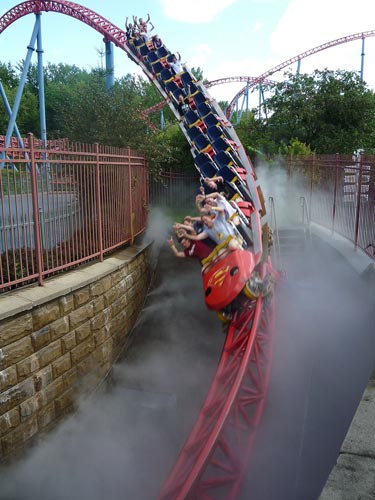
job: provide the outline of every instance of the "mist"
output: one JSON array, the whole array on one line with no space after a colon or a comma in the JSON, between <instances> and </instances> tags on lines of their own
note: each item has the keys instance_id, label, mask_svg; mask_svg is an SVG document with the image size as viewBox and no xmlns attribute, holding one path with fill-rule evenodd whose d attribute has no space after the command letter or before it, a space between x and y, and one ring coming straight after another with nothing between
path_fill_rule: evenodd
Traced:
<instances>
[{"instance_id":1,"label":"mist","mask_svg":"<svg viewBox=\"0 0 375 500\"><path fill-rule=\"evenodd\" d=\"M370 319L370 299L367 284L338 252L326 242L306 231L305 244L283 250L281 257L281 267L286 273L286 278L276 286L276 326L270 387L265 412L240 498L244 500L312 500L317 499L338 456L341 445L375 364L374 327ZM299 197L304 195L303 182L295 182L291 185L283 168L263 165L257 173L265 198L273 195L279 228L294 226L298 229L301 221Z\"/></svg>"},{"instance_id":2,"label":"mist","mask_svg":"<svg viewBox=\"0 0 375 500\"><path fill-rule=\"evenodd\" d=\"M225 337L216 316L205 308L199 266L193 259L175 259L166 243L173 222L161 210L151 213L147 238L154 240L153 250L159 259L153 287L132 334L132 345L117 363L100 391L78 402L78 411L41 440L20 462L0 470L0 500L90 500L127 498L141 500L155 499L192 427L212 381ZM374 365L374 339L369 319L369 298L364 282L333 248L313 235L298 252L283 255L282 265L287 274L285 280L277 285L277 314L271 382L265 411L240 497L245 500L316 500L337 457L340 447ZM266 199L274 196L280 228L298 219L299 204L290 202L301 194L297 189L292 195L283 169L264 166L257 173Z\"/></svg>"},{"instance_id":3,"label":"mist","mask_svg":"<svg viewBox=\"0 0 375 500\"><path fill-rule=\"evenodd\" d=\"M225 338L215 314L207 310L204 304L199 263L191 259L176 259L166 244L166 239L171 229L171 220L159 210L151 215L148 237L155 237L154 250L160 252L158 266L153 288L133 331L131 345L114 367L105 384L91 396L78 401L78 410L50 433L41 438L25 458L11 466L3 467L0 472L0 500L80 500L155 499L193 425L211 383Z\"/></svg>"}]
</instances>

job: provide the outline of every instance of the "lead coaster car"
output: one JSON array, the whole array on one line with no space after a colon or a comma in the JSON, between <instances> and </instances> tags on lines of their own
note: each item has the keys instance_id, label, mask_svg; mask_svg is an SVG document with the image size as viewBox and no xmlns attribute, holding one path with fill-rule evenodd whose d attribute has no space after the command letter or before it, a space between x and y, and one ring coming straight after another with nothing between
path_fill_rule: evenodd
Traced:
<instances>
[{"instance_id":1,"label":"lead coaster car","mask_svg":"<svg viewBox=\"0 0 375 500\"><path fill-rule=\"evenodd\" d=\"M242 249L233 250L225 248L220 251L207 262L202 269L202 274L205 302L209 309L217 311L223 310L232 303L245 287L256 264L253 252Z\"/></svg>"}]
</instances>

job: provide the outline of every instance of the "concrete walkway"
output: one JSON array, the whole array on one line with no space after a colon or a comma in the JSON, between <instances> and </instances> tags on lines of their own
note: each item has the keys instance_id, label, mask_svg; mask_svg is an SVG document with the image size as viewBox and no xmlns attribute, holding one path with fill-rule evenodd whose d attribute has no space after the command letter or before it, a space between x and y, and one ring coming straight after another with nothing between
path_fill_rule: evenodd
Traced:
<instances>
[{"instance_id":1,"label":"concrete walkway","mask_svg":"<svg viewBox=\"0 0 375 500\"><path fill-rule=\"evenodd\" d=\"M331 473L321 494L319 500L375 500L375 371L374 371L362 398L342 446L337 462Z\"/></svg>"}]
</instances>

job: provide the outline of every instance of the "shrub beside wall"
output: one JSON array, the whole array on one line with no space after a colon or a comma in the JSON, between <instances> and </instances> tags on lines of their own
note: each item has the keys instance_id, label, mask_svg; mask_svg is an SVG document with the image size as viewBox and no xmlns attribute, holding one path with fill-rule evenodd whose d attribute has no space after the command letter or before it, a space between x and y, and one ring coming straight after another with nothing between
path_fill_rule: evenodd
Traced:
<instances>
[{"instance_id":1,"label":"shrub beside wall","mask_svg":"<svg viewBox=\"0 0 375 500\"><path fill-rule=\"evenodd\" d=\"M35 286L9 293L0 298L0 461L11 457L15 451L23 448L33 438L53 425L65 414L73 410L76 397L95 388L109 370L123 348L143 304L149 282L149 247L130 247L99 263L50 279L43 288Z\"/></svg>"}]
</instances>

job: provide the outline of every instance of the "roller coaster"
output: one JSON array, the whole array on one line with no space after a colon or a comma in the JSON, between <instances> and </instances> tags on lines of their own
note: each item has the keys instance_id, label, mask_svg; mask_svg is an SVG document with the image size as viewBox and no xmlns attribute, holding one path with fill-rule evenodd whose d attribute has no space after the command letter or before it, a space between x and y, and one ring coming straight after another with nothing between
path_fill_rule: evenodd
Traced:
<instances>
[{"instance_id":1,"label":"roller coaster","mask_svg":"<svg viewBox=\"0 0 375 500\"><path fill-rule=\"evenodd\" d=\"M219 177L223 179L225 197L233 203L252 242L232 252L224 245L216 248L201 271L207 307L225 315L228 319L225 341L214 379L194 426L158 496L159 500L186 499L234 499L238 496L264 410L270 378L275 305L273 287L275 274L270 257L270 235L267 225L263 223L265 212L263 197L252 165L233 127L201 81L197 81L193 74L185 66L180 73L174 73L170 65L171 51L164 45L158 48L141 38L127 39L125 32L93 11L76 3L62 0L28 0L14 7L0 18L0 33L21 17L31 14L37 15L31 45L37 40L41 12L54 12L72 17L90 26L102 35L106 43L111 43L123 50L134 63L138 64L168 104L189 144L196 168L202 178ZM182 112L179 106L180 95L188 102L188 109ZM267 287L258 285L269 282ZM260 76L253 83L260 82ZM268 72L263 79L272 74Z\"/></svg>"}]
</instances>

